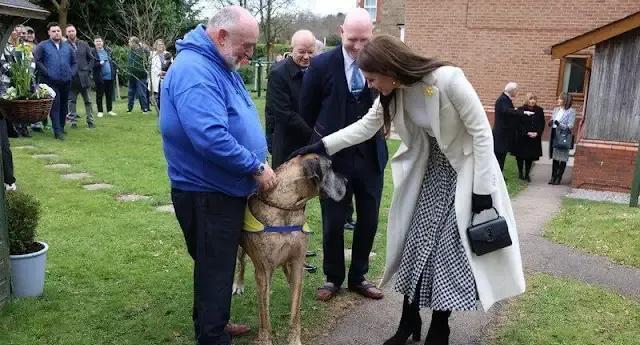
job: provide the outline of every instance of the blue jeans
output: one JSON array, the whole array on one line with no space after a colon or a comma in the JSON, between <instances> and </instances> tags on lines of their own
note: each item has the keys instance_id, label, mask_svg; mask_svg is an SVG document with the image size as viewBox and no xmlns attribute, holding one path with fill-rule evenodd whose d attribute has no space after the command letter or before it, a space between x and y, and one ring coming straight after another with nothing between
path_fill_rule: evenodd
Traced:
<instances>
[{"instance_id":1,"label":"blue jeans","mask_svg":"<svg viewBox=\"0 0 640 345\"><path fill-rule=\"evenodd\" d=\"M149 111L149 101L147 91L146 80L139 80L134 78L130 78L128 86L128 111L132 111L134 103L136 97L138 98L142 111Z\"/></svg>"},{"instance_id":2,"label":"blue jeans","mask_svg":"<svg viewBox=\"0 0 640 345\"><path fill-rule=\"evenodd\" d=\"M71 82L69 81L54 81L50 80L45 82L53 88L56 93L50 115L54 134L61 134L63 133L66 121L66 116L68 112L68 104Z\"/></svg>"}]
</instances>

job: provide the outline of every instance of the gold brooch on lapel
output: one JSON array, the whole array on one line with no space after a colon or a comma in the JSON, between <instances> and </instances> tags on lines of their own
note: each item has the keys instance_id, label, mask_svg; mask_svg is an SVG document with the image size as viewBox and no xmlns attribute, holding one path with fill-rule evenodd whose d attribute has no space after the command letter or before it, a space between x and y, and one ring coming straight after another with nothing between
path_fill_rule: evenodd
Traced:
<instances>
[{"instance_id":1,"label":"gold brooch on lapel","mask_svg":"<svg viewBox=\"0 0 640 345\"><path fill-rule=\"evenodd\" d=\"M434 90L432 86L429 86L424 89L424 91L425 95L429 96L433 96L434 92Z\"/></svg>"}]
</instances>

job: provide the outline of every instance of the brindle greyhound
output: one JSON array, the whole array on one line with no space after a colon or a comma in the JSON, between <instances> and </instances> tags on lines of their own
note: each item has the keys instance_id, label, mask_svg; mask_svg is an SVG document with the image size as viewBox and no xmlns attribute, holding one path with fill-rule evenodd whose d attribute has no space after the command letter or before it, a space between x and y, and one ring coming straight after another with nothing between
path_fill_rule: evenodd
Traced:
<instances>
[{"instance_id":1,"label":"brindle greyhound","mask_svg":"<svg viewBox=\"0 0 640 345\"><path fill-rule=\"evenodd\" d=\"M300 308L305 257L308 241L307 236L302 230L306 218L304 213L306 202L321 194L337 201L343 198L346 190L344 178L337 176L331 169L330 159L313 154L292 158L276 170L278 185L271 191L254 195L249 198L248 205L249 210L258 221L265 225L265 231L257 232L243 232L240 248L238 254L237 272L233 290L235 294L242 294L244 290L245 251L254 263L260 321L258 343L262 345L272 345L271 326L269 312L270 286L273 272L277 267L282 266L290 287L291 295L291 307L289 345L301 345Z\"/></svg>"}]
</instances>

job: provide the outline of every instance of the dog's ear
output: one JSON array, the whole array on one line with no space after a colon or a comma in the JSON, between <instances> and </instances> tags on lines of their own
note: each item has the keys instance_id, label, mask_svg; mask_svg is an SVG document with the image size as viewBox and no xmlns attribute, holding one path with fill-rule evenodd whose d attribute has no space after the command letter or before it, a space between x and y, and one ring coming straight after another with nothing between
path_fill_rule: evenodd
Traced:
<instances>
[{"instance_id":1,"label":"dog's ear","mask_svg":"<svg viewBox=\"0 0 640 345\"><path fill-rule=\"evenodd\" d=\"M323 178L323 172L320 161L319 157L316 157L303 160L302 165L304 172L305 176L314 180L317 186L320 184Z\"/></svg>"},{"instance_id":2,"label":"dog's ear","mask_svg":"<svg viewBox=\"0 0 640 345\"><path fill-rule=\"evenodd\" d=\"M327 196L335 201L339 201L343 199L346 193L346 179L340 175L334 172L331 167L331 161L327 158L320 156L318 161L320 167L322 179L321 178L320 188L322 195L320 196Z\"/></svg>"}]
</instances>

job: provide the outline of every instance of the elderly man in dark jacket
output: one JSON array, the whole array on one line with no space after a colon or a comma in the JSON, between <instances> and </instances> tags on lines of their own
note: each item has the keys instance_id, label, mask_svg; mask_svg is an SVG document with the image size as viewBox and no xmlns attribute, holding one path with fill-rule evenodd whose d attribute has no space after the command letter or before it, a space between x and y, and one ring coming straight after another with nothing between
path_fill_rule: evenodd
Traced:
<instances>
[{"instance_id":1,"label":"elderly man in dark jacket","mask_svg":"<svg viewBox=\"0 0 640 345\"><path fill-rule=\"evenodd\" d=\"M42 42L37 46L34 55L38 73L42 77L42 82L53 88L56 94L50 116L55 138L60 140L64 140L64 128L66 117L68 110L68 99L71 80L77 69L76 56L72 48L67 42L63 41L60 26L56 23L51 23L47 26L50 39Z\"/></svg>"},{"instance_id":2,"label":"elderly man in dark jacket","mask_svg":"<svg viewBox=\"0 0 640 345\"><path fill-rule=\"evenodd\" d=\"M274 119L274 128L272 146L273 161L272 166L276 168L287 160L288 156L295 150L308 144L311 136L312 130L298 112L299 108L299 97L304 74L309 65L315 49L315 38L311 32L306 30L302 30L295 33L292 38L292 51L291 56L274 67L269 76L266 100L265 113Z\"/></svg>"},{"instance_id":3,"label":"elderly man in dark jacket","mask_svg":"<svg viewBox=\"0 0 640 345\"><path fill-rule=\"evenodd\" d=\"M497 98L495 105L495 119L493 128L494 146L494 152L499 163L501 170L504 170L506 155L511 152L515 140L517 123L522 115L524 115L523 111L515 109L513 103L513 99L517 96L518 88L517 84L513 82L509 82L505 87L504 92Z\"/></svg>"},{"instance_id":4,"label":"elderly man in dark jacket","mask_svg":"<svg viewBox=\"0 0 640 345\"><path fill-rule=\"evenodd\" d=\"M71 91L69 97L69 115L72 128L77 128L77 121L78 115L76 107L78 94L82 95L85 106L87 125L88 128L95 128L94 122L91 99L89 95L90 85L90 78L94 65L95 58L92 54L89 44L85 41L78 39L76 28L71 24L66 26L65 32L68 42L75 52L77 64L77 70L73 77L71 85Z\"/></svg>"}]
</instances>

